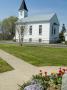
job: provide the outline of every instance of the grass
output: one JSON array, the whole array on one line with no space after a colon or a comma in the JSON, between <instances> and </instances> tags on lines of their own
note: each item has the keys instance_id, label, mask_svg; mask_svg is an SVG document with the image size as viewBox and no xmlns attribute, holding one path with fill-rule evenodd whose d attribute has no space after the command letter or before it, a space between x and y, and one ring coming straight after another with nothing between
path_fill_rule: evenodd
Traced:
<instances>
[{"instance_id":1,"label":"grass","mask_svg":"<svg viewBox=\"0 0 67 90\"><path fill-rule=\"evenodd\" d=\"M43 46L38 46L24 45L22 47L18 45L3 44L2 45L1 43L0 48L13 55L15 55L15 56L20 58L24 60L33 65L38 66L49 66L47 65L52 66L67 66L67 48L52 48L48 47L50 48L47 47L47 48Z\"/></svg>"},{"instance_id":2,"label":"grass","mask_svg":"<svg viewBox=\"0 0 67 90\"><path fill-rule=\"evenodd\" d=\"M13 70L13 69L10 65L0 58L0 73L1 73Z\"/></svg>"}]
</instances>

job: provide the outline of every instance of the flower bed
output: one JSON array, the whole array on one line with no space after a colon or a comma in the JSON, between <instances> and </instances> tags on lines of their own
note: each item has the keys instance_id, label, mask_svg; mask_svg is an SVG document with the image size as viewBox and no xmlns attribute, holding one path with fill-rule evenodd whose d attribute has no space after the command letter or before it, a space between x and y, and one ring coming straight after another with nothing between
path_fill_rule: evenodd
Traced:
<instances>
[{"instance_id":1,"label":"flower bed","mask_svg":"<svg viewBox=\"0 0 67 90\"><path fill-rule=\"evenodd\" d=\"M62 77L63 77L63 75L65 74L66 71L67 71L67 69L62 69L60 68L57 73L51 73L51 75L48 75L48 73L46 72L43 73L43 71L41 69L38 75L33 76L32 80L26 83L24 83L21 87L20 90L61 90L61 85L62 85ZM33 89L33 87L37 89ZM32 89L31 89L32 88Z\"/></svg>"}]
</instances>

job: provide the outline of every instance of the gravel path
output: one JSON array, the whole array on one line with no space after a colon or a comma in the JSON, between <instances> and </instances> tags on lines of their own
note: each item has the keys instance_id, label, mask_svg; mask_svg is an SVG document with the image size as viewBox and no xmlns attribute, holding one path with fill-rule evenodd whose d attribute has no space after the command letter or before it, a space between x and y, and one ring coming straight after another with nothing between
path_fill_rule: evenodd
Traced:
<instances>
[{"instance_id":1,"label":"gravel path","mask_svg":"<svg viewBox=\"0 0 67 90\"><path fill-rule=\"evenodd\" d=\"M3 73L0 73L0 90L18 90L19 86L18 88L18 85L22 85L24 82L29 80L32 76L33 75L37 74L38 73L40 69L44 71L48 71L49 75L51 71L52 72L57 71L59 67L53 67L55 66L49 67L51 66L47 67L49 66L45 67L41 67L39 68L29 64L26 62L14 56L9 54L2 50L0 50L0 57L13 67L15 69L12 71L7 72Z\"/></svg>"}]
</instances>

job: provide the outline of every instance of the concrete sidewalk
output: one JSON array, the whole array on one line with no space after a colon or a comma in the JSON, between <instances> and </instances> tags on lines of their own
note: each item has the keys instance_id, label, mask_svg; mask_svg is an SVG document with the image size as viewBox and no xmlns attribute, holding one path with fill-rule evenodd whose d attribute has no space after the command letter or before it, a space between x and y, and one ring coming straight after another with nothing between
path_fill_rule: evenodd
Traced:
<instances>
[{"instance_id":1,"label":"concrete sidewalk","mask_svg":"<svg viewBox=\"0 0 67 90\"><path fill-rule=\"evenodd\" d=\"M31 65L14 56L11 55L1 50L0 51L0 57L13 67L15 70L0 74L0 90L18 90L18 85L22 85L23 83L24 82L29 80L32 76L33 75L34 75L38 72L38 68L33 66L34 65Z\"/></svg>"},{"instance_id":2,"label":"concrete sidewalk","mask_svg":"<svg viewBox=\"0 0 67 90\"><path fill-rule=\"evenodd\" d=\"M26 62L10 54L9 54L6 52L2 50L0 50L0 57L13 67L14 69L15 70L3 73L0 74L0 90L18 90L19 89L18 85L22 85L23 83L31 79L32 75L34 75L38 73L40 69L44 71L46 71L50 74L52 71L56 71L59 70L57 69L61 67L57 67L52 66L51 68L51 66L39 67L39 68L29 64Z\"/></svg>"}]
</instances>

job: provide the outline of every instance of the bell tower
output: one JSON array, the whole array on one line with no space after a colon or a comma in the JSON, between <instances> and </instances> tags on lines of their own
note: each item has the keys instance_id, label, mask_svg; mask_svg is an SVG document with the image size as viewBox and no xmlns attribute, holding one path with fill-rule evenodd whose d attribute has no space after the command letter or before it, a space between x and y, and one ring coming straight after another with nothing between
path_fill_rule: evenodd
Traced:
<instances>
[{"instance_id":1,"label":"bell tower","mask_svg":"<svg viewBox=\"0 0 67 90\"><path fill-rule=\"evenodd\" d=\"M19 19L22 20L20 19L24 18L28 16L28 10L26 5L25 0L23 0L19 9Z\"/></svg>"}]
</instances>

